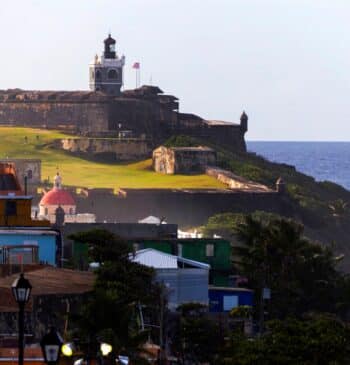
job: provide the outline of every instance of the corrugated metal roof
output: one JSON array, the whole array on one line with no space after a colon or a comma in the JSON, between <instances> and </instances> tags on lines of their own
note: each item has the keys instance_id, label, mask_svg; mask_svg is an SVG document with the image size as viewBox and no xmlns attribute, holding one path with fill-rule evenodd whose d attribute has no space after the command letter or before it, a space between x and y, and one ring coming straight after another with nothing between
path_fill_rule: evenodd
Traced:
<instances>
[{"instance_id":1,"label":"corrugated metal roof","mask_svg":"<svg viewBox=\"0 0 350 365\"><path fill-rule=\"evenodd\" d=\"M140 250L135 253L135 255L130 259L133 261L143 265L157 269L172 269L181 268L183 263L184 264L197 268L200 268L210 270L210 265L196 261L173 255L172 255L150 248L146 249Z\"/></svg>"}]
</instances>

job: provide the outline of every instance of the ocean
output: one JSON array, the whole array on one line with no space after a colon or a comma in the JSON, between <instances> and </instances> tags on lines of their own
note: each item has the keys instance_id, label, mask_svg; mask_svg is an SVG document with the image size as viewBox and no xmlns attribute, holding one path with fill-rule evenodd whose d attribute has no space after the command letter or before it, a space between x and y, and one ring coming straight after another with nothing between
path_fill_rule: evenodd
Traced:
<instances>
[{"instance_id":1,"label":"ocean","mask_svg":"<svg viewBox=\"0 0 350 365\"><path fill-rule=\"evenodd\" d=\"M318 181L328 180L337 183L350 190L350 142L289 142L247 141L247 147L248 151L254 152L274 162L286 163L290 165L294 165L298 171L314 177Z\"/></svg>"}]
</instances>

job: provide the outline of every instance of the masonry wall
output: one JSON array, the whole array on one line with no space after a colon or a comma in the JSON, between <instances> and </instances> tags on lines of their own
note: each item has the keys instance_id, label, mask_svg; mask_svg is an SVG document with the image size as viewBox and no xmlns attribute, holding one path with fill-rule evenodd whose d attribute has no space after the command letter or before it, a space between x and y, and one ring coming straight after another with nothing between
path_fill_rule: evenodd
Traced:
<instances>
[{"instance_id":1,"label":"masonry wall","mask_svg":"<svg viewBox=\"0 0 350 365\"><path fill-rule=\"evenodd\" d=\"M282 195L274 192L268 193L242 193L225 190L220 191L214 190L195 191L191 190L149 189L126 189L125 195L115 196L108 194L90 194L89 199L77 197L77 211L88 211L97 215L96 222L135 222L148 216L153 215L159 217L164 217L168 223L177 223L181 227L200 225L206 222L208 218L214 214L233 211L234 212L251 212L257 210L261 210L279 213L286 216L293 216L294 212L293 207L290 201Z\"/></svg>"},{"instance_id":2,"label":"masonry wall","mask_svg":"<svg viewBox=\"0 0 350 365\"><path fill-rule=\"evenodd\" d=\"M21 126L58 129L74 132L89 132L94 131L99 132L108 130L108 123L109 111L108 104L104 103L90 102L58 102L50 101L36 102L14 101L8 101L4 102L0 102L0 123L5 124Z\"/></svg>"},{"instance_id":3,"label":"masonry wall","mask_svg":"<svg viewBox=\"0 0 350 365\"><path fill-rule=\"evenodd\" d=\"M209 142L220 145L234 152L246 152L246 145L244 137L246 131L239 124L225 125L208 125L203 122L197 120L192 123L181 121L174 130L175 134L180 135L187 135L199 138L203 141Z\"/></svg>"},{"instance_id":4,"label":"masonry wall","mask_svg":"<svg viewBox=\"0 0 350 365\"><path fill-rule=\"evenodd\" d=\"M96 138L68 138L68 139L57 140L57 146L74 154L88 154L89 156L100 157L108 157L113 160L120 161L136 160L150 157L152 152L152 145L150 141L138 139Z\"/></svg>"},{"instance_id":5,"label":"masonry wall","mask_svg":"<svg viewBox=\"0 0 350 365\"><path fill-rule=\"evenodd\" d=\"M173 128L177 122L177 113L164 107L159 104L145 100L135 99L121 98L110 104L110 117L109 130L118 130L120 125L123 130L132 130L137 138L144 135L156 141L159 141L170 136Z\"/></svg>"}]
</instances>

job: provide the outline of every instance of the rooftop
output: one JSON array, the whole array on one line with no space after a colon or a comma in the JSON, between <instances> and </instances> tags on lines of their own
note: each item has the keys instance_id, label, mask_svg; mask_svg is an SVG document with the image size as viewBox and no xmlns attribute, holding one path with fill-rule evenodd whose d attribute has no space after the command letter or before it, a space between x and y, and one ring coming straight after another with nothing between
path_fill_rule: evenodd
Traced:
<instances>
[{"instance_id":1,"label":"rooftop","mask_svg":"<svg viewBox=\"0 0 350 365\"><path fill-rule=\"evenodd\" d=\"M93 290L94 276L93 272L80 271L65 269L61 269L49 266L43 266L32 271L25 272L25 276L30 282L32 286L32 296L53 295L70 295L87 293ZM18 274L14 274L0 279L0 312L8 312L17 311L18 307L13 298L11 293L11 286L13 282L18 276Z\"/></svg>"},{"instance_id":2,"label":"rooftop","mask_svg":"<svg viewBox=\"0 0 350 365\"><path fill-rule=\"evenodd\" d=\"M157 269L168 269L187 268L210 269L210 265L196 261L187 259L182 257L169 254L150 248L137 251L131 260L140 264Z\"/></svg>"},{"instance_id":3,"label":"rooftop","mask_svg":"<svg viewBox=\"0 0 350 365\"><path fill-rule=\"evenodd\" d=\"M238 123L228 122L229 121L213 120L204 120L203 122L208 125L211 126L235 126L239 125Z\"/></svg>"}]
</instances>

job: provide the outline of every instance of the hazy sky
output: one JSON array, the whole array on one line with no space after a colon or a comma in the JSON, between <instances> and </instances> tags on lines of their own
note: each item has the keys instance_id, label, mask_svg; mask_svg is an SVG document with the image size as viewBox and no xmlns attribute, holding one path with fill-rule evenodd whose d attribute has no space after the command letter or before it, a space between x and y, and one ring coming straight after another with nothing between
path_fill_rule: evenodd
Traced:
<instances>
[{"instance_id":1,"label":"hazy sky","mask_svg":"<svg viewBox=\"0 0 350 365\"><path fill-rule=\"evenodd\" d=\"M141 62L141 83L157 85L166 92L180 97L180 111L192 112L209 119L237 121L244 108L249 116L249 140L350 140L350 0L342 0L137 0L0 0L0 31L1 37L0 88L47 89L88 89L88 65L96 52L101 53L103 40L110 29L117 42L118 53L126 55L125 88L135 87L135 76L131 66L136 61Z\"/></svg>"}]
</instances>

